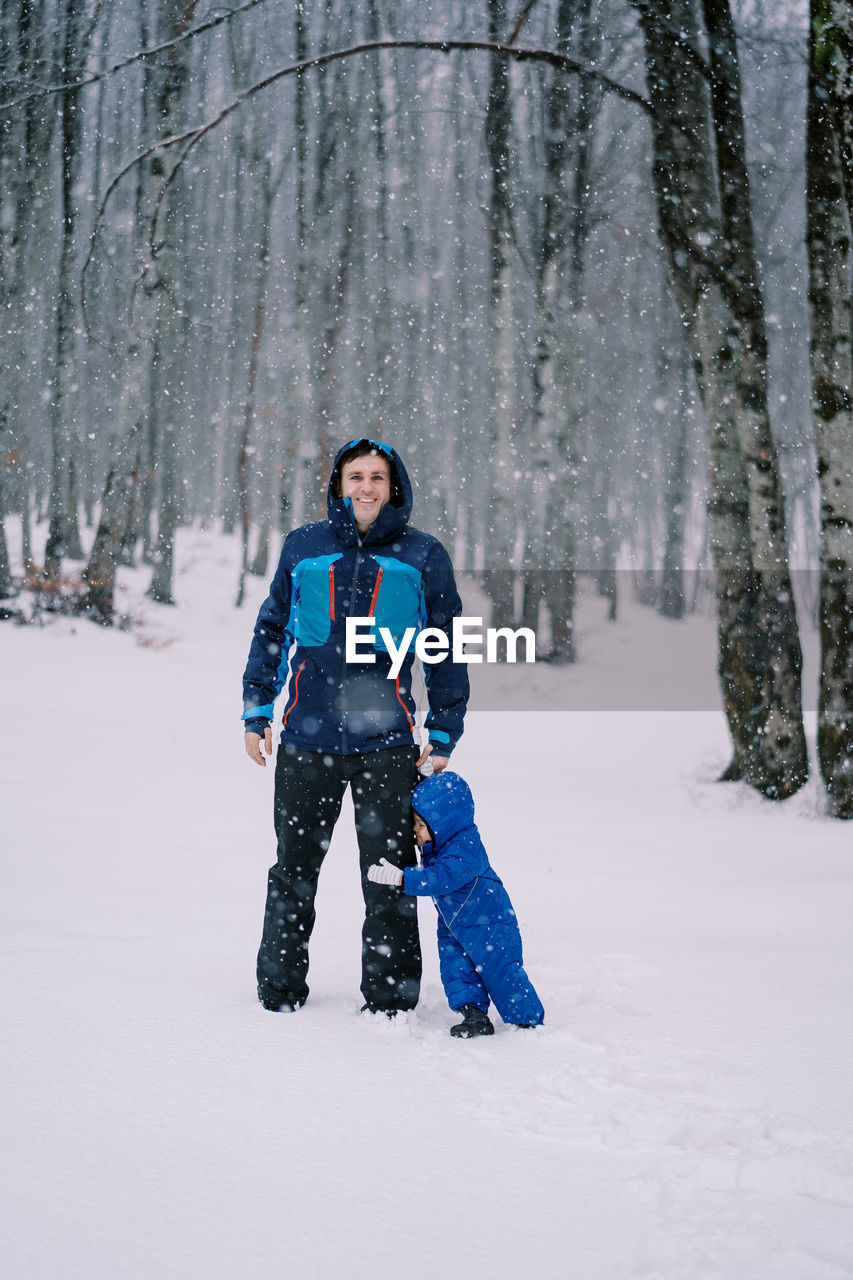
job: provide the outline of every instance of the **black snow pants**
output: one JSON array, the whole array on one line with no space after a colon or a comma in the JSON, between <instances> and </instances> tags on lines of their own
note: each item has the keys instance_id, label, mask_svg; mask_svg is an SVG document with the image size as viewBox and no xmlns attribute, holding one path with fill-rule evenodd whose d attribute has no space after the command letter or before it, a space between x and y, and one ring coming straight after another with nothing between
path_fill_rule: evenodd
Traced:
<instances>
[{"instance_id":1,"label":"black snow pants","mask_svg":"<svg viewBox=\"0 0 853 1280\"><path fill-rule=\"evenodd\" d=\"M302 1005L308 994L309 941L315 920L314 904L320 867L328 849L347 785L352 787L365 913L362 935L362 995L370 1010L393 1011L413 1008L419 998L421 955L417 923L417 899L389 886L375 884L367 879L367 867L385 857L402 868L416 863L411 825L411 792L418 778L415 763L418 749L406 746L347 756L314 753L281 744L276 763L274 814L278 848L277 864L270 869L262 940L257 963L258 996L267 1002Z\"/></svg>"}]
</instances>

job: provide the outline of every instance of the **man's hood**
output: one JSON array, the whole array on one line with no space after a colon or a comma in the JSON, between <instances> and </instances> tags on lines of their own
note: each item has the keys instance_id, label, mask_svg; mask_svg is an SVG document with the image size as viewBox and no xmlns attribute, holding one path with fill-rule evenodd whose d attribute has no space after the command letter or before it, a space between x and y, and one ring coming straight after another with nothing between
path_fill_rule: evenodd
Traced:
<instances>
[{"instance_id":1,"label":"man's hood","mask_svg":"<svg viewBox=\"0 0 853 1280\"><path fill-rule=\"evenodd\" d=\"M415 787L412 797L412 807L428 826L433 836L434 848L438 848L474 824L474 803L472 794L466 782L457 773L447 770L426 778Z\"/></svg>"},{"instance_id":2,"label":"man's hood","mask_svg":"<svg viewBox=\"0 0 853 1280\"><path fill-rule=\"evenodd\" d=\"M363 539L365 544L378 544L386 542L399 535L408 523L411 514L413 499L413 491L406 469L397 453L391 446L368 437L359 437L348 442L337 451L329 480L327 499L327 511L329 520L337 537L346 545L353 545L359 541L350 500L333 497L334 484L339 475L342 456L355 446L363 442L374 446L379 454L388 460L392 471L392 500L384 506Z\"/></svg>"}]
</instances>

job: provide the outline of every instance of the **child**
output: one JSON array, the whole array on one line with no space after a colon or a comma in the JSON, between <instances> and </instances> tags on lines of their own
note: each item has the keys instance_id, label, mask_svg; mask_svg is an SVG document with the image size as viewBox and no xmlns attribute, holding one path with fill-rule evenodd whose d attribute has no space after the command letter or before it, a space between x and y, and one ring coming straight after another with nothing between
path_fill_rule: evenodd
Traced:
<instances>
[{"instance_id":1,"label":"child","mask_svg":"<svg viewBox=\"0 0 853 1280\"><path fill-rule=\"evenodd\" d=\"M463 1021L451 1028L451 1035L466 1038L493 1034L494 1027L487 1015L490 997L504 1022L527 1028L544 1022L544 1009L522 965L522 944L516 916L504 886L491 867L474 820L474 801L469 787L459 775L447 770L424 779L416 786L412 798L415 843L422 849L422 865L401 870L384 859L368 869L368 878L377 883L401 886L406 894L433 897L438 913L438 945L441 977L451 1008L463 1014Z\"/></svg>"}]
</instances>

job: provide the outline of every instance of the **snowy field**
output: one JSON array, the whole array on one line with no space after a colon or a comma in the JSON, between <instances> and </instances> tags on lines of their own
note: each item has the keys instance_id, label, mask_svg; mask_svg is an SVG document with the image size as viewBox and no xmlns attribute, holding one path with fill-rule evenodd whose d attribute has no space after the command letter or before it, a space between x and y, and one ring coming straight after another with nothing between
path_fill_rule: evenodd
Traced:
<instances>
[{"instance_id":1,"label":"snowy field","mask_svg":"<svg viewBox=\"0 0 853 1280\"><path fill-rule=\"evenodd\" d=\"M493 1039L457 1043L438 978L432 904L421 903L426 976L418 1010L395 1022L358 1017L361 908L352 822L341 822L321 880L307 1007L295 1015L269 1014L255 1001L253 969L270 860L272 774L244 758L239 722L239 681L263 584L253 581L247 606L235 612L236 545L188 532L180 542L177 610L142 602L147 573L125 573L124 608L144 618L139 630L124 633L59 619L41 628L0 624L3 892L2 1077L3 1120L2 1275L9 1280L253 1280L257 1277L510 1280L528 1275L566 1280L836 1280L853 1275L853 1129L851 965L853 829L827 821L817 783L780 808L713 778L727 762L726 728L718 711L474 710L453 764L471 783L486 844L521 916L528 969L546 1005L547 1026L525 1034L499 1025ZM680 628L630 608L619 628L606 628L603 601L585 605L584 668L540 674L544 686L585 681L631 651L632 617L660 661L641 678L666 684L674 675L667 647L676 633L713 666L713 625L696 619Z\"/></svg>"}]
</instances>

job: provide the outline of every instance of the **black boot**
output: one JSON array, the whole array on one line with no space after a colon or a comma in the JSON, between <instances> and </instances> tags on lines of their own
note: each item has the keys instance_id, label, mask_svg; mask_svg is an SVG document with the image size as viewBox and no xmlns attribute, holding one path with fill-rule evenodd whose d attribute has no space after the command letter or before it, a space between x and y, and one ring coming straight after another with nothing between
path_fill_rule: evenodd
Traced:
<instances>
[{"instance_id":1,"label":"black boot","mask_svg":"<svg viewBox=\"0 0 853 1280\"><path fill-rule=\"evenodd\" d=\"M399 1011L397 1008L389 1008L383 1009L377 1008L365 1002L361 1007L359 1011L361 1015L368 1014L377 1016L383 1014L389 1019L394 1019Z\"/></svg>"},{"instance_id":2,"label":"black boot","mask_svg":"<svg viewBox=\"0 0 853 1280\"><path fill-rule=\"evenodd\" d=\"M472 1038L480 1036L486 1036L494 1034L494 1027L487 1014L474 1004L465 1004L458 1012L462 1013L464 1020L450 1028L451 1036L462 1038Z\"/></svg>"},{"instance_id":3,"label":"black boot","mask_svg":"<svg viewBox=\"0 0 853 1280\"><path fill-rule=\"evenodd\" d=\"M303 1006L307 997L291 998L282 993L264 992L259 989L258 994L259 1001L265 1009L272 1011L282 1011L293 1012Z\"/></svg>"}]
</instances>

